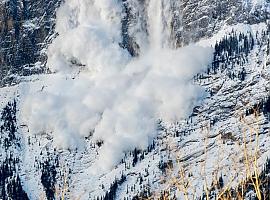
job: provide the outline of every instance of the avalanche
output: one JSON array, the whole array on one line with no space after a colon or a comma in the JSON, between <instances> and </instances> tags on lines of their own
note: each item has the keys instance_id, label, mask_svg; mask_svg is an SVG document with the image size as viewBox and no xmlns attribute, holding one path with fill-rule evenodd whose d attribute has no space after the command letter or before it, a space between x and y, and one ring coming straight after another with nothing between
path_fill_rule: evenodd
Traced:
<instances>
[{"instance_id":1,"label":"avalanche","mask_svg":"<svg viewBox=\"0 0 270 200\"><path fill-rule=\"evenodd\" d=\"M212 49L208 47L203 47L192 45L175 50L168 47L164 41L169 40L163 30L168 25L163 23L162 17L163 9L161 2L154 0L149 2L148 13L149 33L148 47L137 57L133 58L129 56L128 52L119 46L121 29L121 5L115 1L99 1L81 2L69 0L62 5L58 12L56 30L59 34L50 47L48 53L48 67L56 74L48 75L37 83L43 88L38 91L31 89L31 85L24 87L29 87L28 92L22 97L21 104L23 109L22 116L22 122L28 124L30 132L34 134L43 133L53 133L55 145L61 148L79 148L83 142L83 137L91 136L91 141L102 141L104 144L101 150L100 157L95 167L109 169L119 162L126 152L135 148L145 149L156 135L158 119L173 122L187 117L191 112L192 108L204 95L203 89L193 84L192 79L194 75L205 70L212 60ZM159 13L159 18L153 13ZM70 74L74 75L71 79Z\"/></svg>"}]
</instances>

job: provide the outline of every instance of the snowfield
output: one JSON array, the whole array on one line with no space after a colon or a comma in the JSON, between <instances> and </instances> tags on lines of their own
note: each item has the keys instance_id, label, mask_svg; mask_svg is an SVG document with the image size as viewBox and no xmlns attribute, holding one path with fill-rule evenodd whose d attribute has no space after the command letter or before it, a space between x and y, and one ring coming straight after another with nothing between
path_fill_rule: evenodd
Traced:
<instances>
[{"instance_id":1,"label":"snowfield","mask_svg":"<svg viewBox=\"0 0 270 200\"><path fill-rule=\"evenodd\" d=\"M0 88L1 132L0 145L1 143L0 160L10 160L16 164L15 170L19 176L23 189L31 200L52 197L70 199L122 199L137 199L149 197L157 199L162 191L170 191L170 195L182 199L204 196L205 187L209 189L221 178L225 187L234 188L246 177L247 164L251 171L261 171L270 154L269 112L266 108L270 93L269 23L260 23L252 25L241 23L231 26L225 26L211 37L177 49L171 48L169 35L166 31L170 25L170 16L165 15L168 5L163 5L161 0L150 0L146 10L147 24L150 31L147 37L139 32L132 30L141 46L139 56L133 57L121 45L121 9L116 1L103 0L79 2L75 0L68 0L58 9L56 29L59 35L48 48L48 73L20 78L20 84ZM257 161L256 166L245 162L246 154ZM264 1L251 1L252 6L262 5ZM34 24L30 22L24 25L33 28Z\"/></svg>"}]
</instances>

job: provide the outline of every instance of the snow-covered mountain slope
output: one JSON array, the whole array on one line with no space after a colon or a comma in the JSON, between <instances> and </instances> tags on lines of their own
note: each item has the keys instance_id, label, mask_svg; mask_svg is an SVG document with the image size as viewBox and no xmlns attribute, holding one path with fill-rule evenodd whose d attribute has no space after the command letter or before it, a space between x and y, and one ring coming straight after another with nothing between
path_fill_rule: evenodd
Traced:
<instances>
[{"instance_id":1,"label":"snow-covered mountain slope","mask_svg":"<svg viewBox=\"0 0 270 200\"><path fill-rule=\"evenodd\" d=\"M0 147L1 164L0 173L0 199L136 199L147 198L158 199L170 192L171 198L183 199L195 197L206 199L208 192L213 200L225 188L236 188L246 176L246 169L248 165L251 171L262 171L269 155L270 73L270 27L267 20L269 15L269 3L265 1L222 1L218 3L210 1L114 1L109 0L97 1L82 1L68 0L59 8L56 20L56 31L59 35L48 48L48 63L42 72L49 70L51 73L21 77L18 84L0 88L1 130ZM256 167L246 163L246 152L258 162ZM244 191L245 198L255 194L252 187ZM41 39L47 48L48 37L53 33L46 33ZM174 49L194 41L195 45ZM216 179L222 182L222 187L215 187ZM2 5L9 6L12 1L3 1ZM32 1L21 1L25 4L32 5ZM35 10L45 11L41 5ZM54 19L49 26L53 27ZM9 48L12 54L17 55ZM17 69L14 64L11 68Z\"/></svg>"}]
</instances>

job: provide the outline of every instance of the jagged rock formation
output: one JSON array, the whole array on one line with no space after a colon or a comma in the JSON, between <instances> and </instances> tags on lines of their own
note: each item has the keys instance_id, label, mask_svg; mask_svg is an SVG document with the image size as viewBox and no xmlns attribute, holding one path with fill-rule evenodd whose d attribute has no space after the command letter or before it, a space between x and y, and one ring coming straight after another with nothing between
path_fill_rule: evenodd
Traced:
<instances>
[{"instance_id":1,"label":"jagged rock formation","mask_svg":"<svg viewBox=\"0 0 270 200\"><path fill-rule=\"evenodd\" d=\"M0 46L0 85L2 86L19 81L16 80L17 76L25 76L37 73L45 72L45 66L47 57L45 52L47 45L51 42L54 31L56 9L60 6L60 1L44 0L37 1L27 0L9 0L0 2L0 35L1 39Z\"/></svg>"},{"instance_id":2,"label":"jagged rock formation","mask_svg":"<svg viewBox=\"0 0 270 200\"><path fill-rule=\"evenodd\" d=\"M255 24L262 22L266 22L269 17L269 2L266 1L264 5L255 5L248 1L237 0L229 1L231 0L215 1L210 0L204 1L196 1L182 0L180 1L170 0L169 3L163 4L164 8L164 16L170 20L165 22L167 30L166 31L171 41L167 41L169 46L178 47L197 41L202 38L211 36L219 30L225 25L233 25L238 23ZM148 5L148 1L127 1L123 1L125 15L124 16L123 25L124 41L129 51L133 55L137 55L133 53L138 51L139 46L141 46L140 41L136 41L137 37L137 34L147 33L147 16L145 13ZM140 16L146 16L144 18Z\"/></svg>"}]
</instances>

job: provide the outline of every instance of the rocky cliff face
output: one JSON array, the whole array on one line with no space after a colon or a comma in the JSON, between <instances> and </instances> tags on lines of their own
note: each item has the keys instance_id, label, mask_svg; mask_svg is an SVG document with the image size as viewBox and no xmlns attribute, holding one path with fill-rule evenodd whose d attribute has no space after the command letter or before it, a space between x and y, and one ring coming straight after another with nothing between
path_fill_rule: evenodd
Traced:
<instances>
[{"instance_id":1,"label":"rocky cliff face","mask_svg":"<svg viewBox=\"0 0 270 200\"><path fill-rule=\"evenodd\" d=\"M1 43L0 58L1 73L0 77L2 86L12 83L16 83L18 76L28 76L35 73L41 73L45 72L46 56L46 47L51 41L54 30L56 9L60 6L60 1L49 1L13 0L8 1L0 1L0 27Z\"/></svg>"},{"instance_id":2,"label":"rocky cliff face","mask_svg":"<svg viewBox=\"0 0 270 200\"><path fill-rule=\"evenodd\" d=\"M126 153L119 164L111 171L94 177L90 169L97 159L103 144L102 141L96 143L91 140L91 136L84 138L85 146L81 149L57 149L54 144L53 134L47 133L36 135L30 132L27 124L20 124L17 119L21 111L17 104L26 81L33 82L32 88L36 91L44 91L47 87L38 83L39 76L30 75L47 73L46 60L47 62L46 50L48 46L57 35L54 30L56 11L61 2L49 0L8 0L0 2L0 32L1 36L0 61L0 113L0 199L56 199L60 198L71 199L119 199L164 198L169 193L166 189L169 184L172 198L184 199L183 189L177 189L176 184L171 182L176 177L183 186L190 185L196 189L195 193L189 188L189 194L206 200L206 190L211 194L210 198L215 199L218 193L228 186L234 191L239 190L238 180L245 178L238 170L245 169L245 156L242 147L246 145L251 149L250 154L258 146L258 161L260 170L265 166L261 176L264 181L261 187L266 192L269 180L269 160L266 164L269 153L270 79L270 28L269 24L270 12L270 3L266 1L233 0L213 1L179 0L162 1L162 15L164 36L162 44L176 49L192 42L198 42L202 45L211 44L214 48L213 62L204 73L197 74L193 80L195 84L200 85L207 91L206 97L194 109L190 117L173 124L159 121L158 135L146 149L135 149ZM141 54L149 35L149 31L147 11L149 0L121 0L122 16L121 24L122 41L119 45L135 57ZM245 197L252 199L255 193L254 188L246 186ZM207 178L212 175L219 178L219 184L215 184L215 179ZM257 130L249 130L251 126ZM210 186L205 188L205 182Z\"/></svg>"},{"instance_id":3,"label":"rocky cliff face","mask_svg":"<svg viewBox=\"0 0 270 200\"><path fill-rule=\"evenodd\" d=\"M269 2L265 1L261 5L250 1L235 0L231 1L213 1L209 0L205 1L191 1L187 0L177 1L171 0L163 4L163 20L165 20L165 16L169 16L164 22L167 34L170 38L169 45L176 48L194 42L196 42L202 38L211 36L219 31L225 25L230 26L238 23L253 24L257 24L261 22L266 22L269 17ZM143 33L147 34L147 17L146 12L148 4L148 1L131 1L125 0L123 3L124 11L126 14L123 19L123 36L124 43L128 48L132 55L134 55L134 51L138 51L138 46L143 46L136 39L139 35Z\"/></svg>"},{"instance_id":4,"label":"rocky cliff face","mask_svg":"<svg viewBox=\"0 0 270 200\"><path fill-rule=\"evenodd\" d=\"M17 0L5 0L0 3L1 16L0 17L1 22L0 26L1 42L1 73L0 77L2 86L8 84L18 82L19 76L27 76L33 74L46 72L46 49L54 37L55 31L54 31L56 12L62 0L53 1L49 0L43 1ZM269 2L258 3L246 0L222 1L178 1L170 0L164 7L164 11L163 15L169 15L169 21L164 22L166 24L166 31L170 39L168 42L170 46L179 47L198 40L212 35L225 25L231 25L239 23L254 24L265 22L269 17ZM127 48L131 55L138 55L140 50L141 42L137 40L139 34L147 34L147 17L144 13L146 12L148 1L140 1L122 0L122 6L123 10L122 31L123 41L121 45L123 48Z\"/></svg>"}]
</instances>

